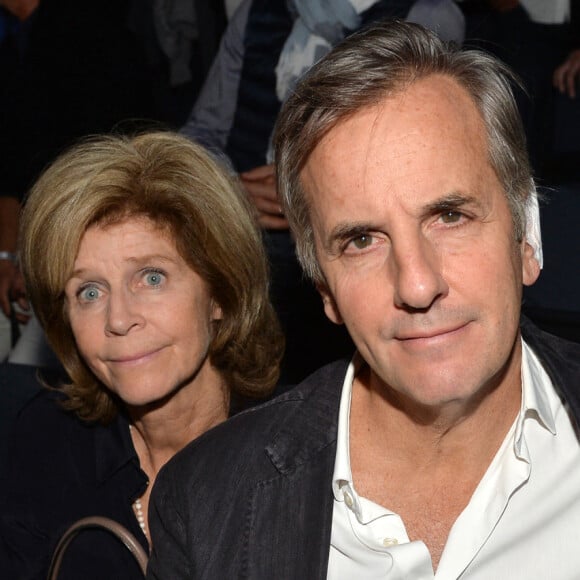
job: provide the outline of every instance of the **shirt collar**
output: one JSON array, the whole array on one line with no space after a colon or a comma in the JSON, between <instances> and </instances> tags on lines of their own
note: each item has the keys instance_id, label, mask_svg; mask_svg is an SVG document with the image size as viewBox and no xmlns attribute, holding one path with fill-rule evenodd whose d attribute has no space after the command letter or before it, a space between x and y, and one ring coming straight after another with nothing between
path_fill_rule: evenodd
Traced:
<instances>
[{"instance_id":1,"label":"shirt collar","mask_svg":"<svg viewBox=\"0 0 580 580\"><path fill-rule=\"evenodd\" d=\"M539 360L527 343L522 338L522 398L520 412L517 419L514 442L516 454L521 457L523 441L524 426L527 420L534 420L553 435L556 435L556 424L555 415L561 403L549 377Z\"/></svg>"},{"instance_id":2,"label":"shirt collar","mask_svg":"<svg viewBox=\"0 0 580 580\"><path fill-rule=\"evenodd\" d=\"M349 433L349 421L351 402L353 381L357 373L364 362L358 353L355 353L348 367L343 384L339 410L336 459L332 482L334 496L337 501L343 501L343 494L341 489L344 484L352 484L352 474L350 460Z\"/></svg>"}]
</instances>

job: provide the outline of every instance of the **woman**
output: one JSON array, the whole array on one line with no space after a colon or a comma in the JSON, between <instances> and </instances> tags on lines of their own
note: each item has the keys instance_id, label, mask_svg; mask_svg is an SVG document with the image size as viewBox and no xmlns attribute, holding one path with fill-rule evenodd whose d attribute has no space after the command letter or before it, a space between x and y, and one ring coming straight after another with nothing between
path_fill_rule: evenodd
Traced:
<instances>
[{"instance_id":1,"label":"woman","mask_svg":"<svg viewBox=\"0 0 580 580\"><path fill-rule=\"evenodd\" d=\"M63 531L75 520L90 515L108 516L127 526L148 549L147 510L150 490L160 467L191 440L226 419L233 399L268 395L277 378L283 342L268 297L267 269L259 233L247 203L235 184L198 145L170 133L150 133L133 138L105 137L82 144L59 158L34 185L23 212L21 232L21 262L31 303L71 381L57 391L44 392L23 411L16 431L8 487L0 513L3 545L0 570L12 565L12 578L45 578L51 552ZM80 534L65 557L61 578L130 578L140 576L129 554L105 532L91 531Z\"/></svg>"}]
</instances>

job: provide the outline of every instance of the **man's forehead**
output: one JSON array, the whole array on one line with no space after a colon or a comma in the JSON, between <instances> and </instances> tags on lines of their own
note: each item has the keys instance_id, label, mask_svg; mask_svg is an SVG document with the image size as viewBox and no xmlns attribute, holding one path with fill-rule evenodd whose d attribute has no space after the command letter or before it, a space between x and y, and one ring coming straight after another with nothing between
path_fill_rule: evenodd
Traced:
<instances>
[{"instance_id":1,"label":"man's forehead","mask_svg":"<svg viewBox=\"0 0 580 580\"><path fill-rule=\"evenodd\" d=\"M433 75L413 83L405 90L387 96L379 102L365 107L340 120L323 136L310 154L301 172L302 184L307 195L327 178L345 177L351 182L355 179L368 179L380 164L409 164L418 156L431 156L434 163L450 161L445 156L463 157L470 155L475 159L489 164L486 127L470 94L454 80L444 75Z\"/></svg>"},{"instance_id":2,"label":"man's forehead","mask_svg":"<svg viewBox=\"0 0 580 580\"><path fill-rule=\"evenodd\" d=\"M341 153L337 146L349 145L348 151L370 142L372 138L378 138L383 141L392 138L399 138L401 130L407 133L424 131L426 127L439 132L451 129L479 134L481 139L486 139L486 127L480 112L471 94L454 79L446 75L437 74L424 77L393 93L387 94L382 98L338 119L330 129L326 130L310 153L304 165L305 168L312 163L318 163L321 157L328 156L332 158Z\"/></svg>"},{"instance_id":3,"label":"man's forehead","mask_svg":"<svg viewBox=\"0 0 580 580\"><path fill-rule=\"evenodd\" d=\"M500 212L509 212L503 189L490 162L485 125L469 94L453 81L445 77L411 87L408 91L373 106L365 108L336 125L315 148L301 174L301 181L309 208L315 239L326 245L337 229L351 230L357 223L363 230L388 229L405 215L419 221L454 200L461 199L460 207L477 204L479 213L485 214L498 202L505 207ZM434 96L441 95L442 91L449 93L442 103L433 102Z\"/></svg>"}]
</instances>

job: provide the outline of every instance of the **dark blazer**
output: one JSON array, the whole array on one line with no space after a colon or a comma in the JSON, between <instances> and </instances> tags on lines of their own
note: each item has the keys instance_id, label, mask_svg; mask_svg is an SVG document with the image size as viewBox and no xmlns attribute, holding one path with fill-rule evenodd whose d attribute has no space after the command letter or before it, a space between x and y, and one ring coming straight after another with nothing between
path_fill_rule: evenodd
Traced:
<instances>
[{"instance_id":1,"label":"dark blazer","mask_svg":"<svg viewBox=\"0 0 580 580\"><path fill-rule=\"evenodd\" d=\"M154 547L147 578L159 580L245 578L260 580L311 579L326 578L330 541L333 505L331 482L335 458L340 395L348 360L324 367L293 390L266 404L239 415L193 442L170 461L158 476L149 515ZM576 419L580 418L580 345L543 333L525 319L521 325L524 338L540 359L556 387L567 400Z\"/></svg>"}]
</instances>

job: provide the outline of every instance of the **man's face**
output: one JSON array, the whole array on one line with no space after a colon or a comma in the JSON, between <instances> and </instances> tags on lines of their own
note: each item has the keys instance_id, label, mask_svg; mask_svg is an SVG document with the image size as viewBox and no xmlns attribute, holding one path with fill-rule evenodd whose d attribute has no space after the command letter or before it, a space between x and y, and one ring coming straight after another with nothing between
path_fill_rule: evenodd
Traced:
<instances>
[{"instance_id":1,"label":"man's face","mask_svg":"<svg viewBox=\"0 0 580 580\"><path fill-rule=\"evenodd\" d=\"M327 314L332 321L345 323L359 351L370 366L372 378L401 400L431 407L472 400L497 384L519 383L520 349L517 341L522 283L532 284L540 271L529 244L515 242L511 213L501 185L488 161L484 124L468 93L449 77L433 76L413 83L407 90L340 122L316 146L300 176L310 204L317 255L327 284L321 288Z\"/></svg>"}]
</instances>

